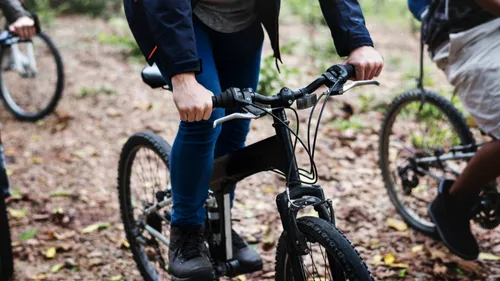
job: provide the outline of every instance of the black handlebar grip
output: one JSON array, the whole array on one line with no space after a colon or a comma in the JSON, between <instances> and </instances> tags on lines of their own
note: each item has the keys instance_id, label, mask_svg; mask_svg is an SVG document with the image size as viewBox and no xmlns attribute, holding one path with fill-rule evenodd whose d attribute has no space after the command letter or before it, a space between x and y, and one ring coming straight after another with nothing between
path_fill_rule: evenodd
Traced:
<instances>
[{"instance_id":1,"label":"black handlebar grip","mask_svg":"<svg viewBox=\"0 0 500 281\"><path fill-rule=\"evenodd\" d=\"M230 88L225 91L213 96L212 99L213 104L213 108L231 108L235 105L235 100L233 94L233 89Z\"/></svg>"},{"instance_id":2,"label":"black handlebar grip","mask_svg":"<svg viewBox=\"0 0 500 281\"><path fill-rule=\"evenodd\" d=\"M39 18L37 13L31 13L31 16L35 24L36 34L40 34L41 32L41 27Z\"/></svg>"},{"instance_id":3,"label":"black handlebar grip","mask_svg":"<svg viewBox=\"0 0 500 281\"><path fill-rule=\"evenodd\" d=\"M346 70L348 74L348 78L354 78L356 75L355 67L353 65L349 64L347 65L345 65L345 70Z\"/></svg>"},{"instance_id":4,"label":"black handlebar grip","mask_svg":"<svg viewBox=\"0 0 500 281\"><path fill-rule=\"evenodd\" d=\"M213 109L214 108L220 107L219 106L219 102L218 104L217 96L216 95L212 96Z\"/></svg>"}]
</instances>

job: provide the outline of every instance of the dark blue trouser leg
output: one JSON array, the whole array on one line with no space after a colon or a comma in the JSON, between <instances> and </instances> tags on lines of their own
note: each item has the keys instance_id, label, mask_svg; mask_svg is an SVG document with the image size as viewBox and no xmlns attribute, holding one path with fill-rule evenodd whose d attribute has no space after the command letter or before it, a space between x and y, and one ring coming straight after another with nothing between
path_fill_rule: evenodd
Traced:
<instances>
[{"instance_id":1,"label":"dark blue trouser leg","mask_svg":"<svg viewBox=\"0 0 500 281\"><path fill-rule=\"evenodd\" d=\"M202 225L205 219L204 203L207 198L209 181L212 173L215 154L220 155L233 151L243 146L249 129L249 120L225 123L215 129L212 126L214 120L225 115L224 109L216 109L212 114L210 120L197 122L181 122L178 133L174 142L171 155L171 177L173 193L173 202L172 225ZM256 25L244 31L230 34L222 34L211 30L195 19L195 34L197 42L198 55L202 58L203 72L196 77L197 81L215 94L230 86L241 87L256 87L258 79L263 35L260 25Z\"/></svg>"},{"instance_id":2,"label":"dark blue trouser leg","mask_svg":"<svg viewBox=\"0 0 500 281\"><path fill-rule=\"evenodd\" d=\"M263 32L259 24L256 24L251 27L239 33L230 35L218 33L218 37L213 46L214 57L219 75L220 84L223 90L232 87L257 89L259 77L263 37ZM222 129L215 148L215 156L218 157L232 152L244 147L247 135L250 129L250 120L242 119L235 119L222 124ZM233 191L231 194L231 207L235 196L233 186ZM234 112L226 109L226 115ZM232 37L233 40L229 40L225 37ZM244 44L245 48L241 47Z\"/></svg>"}]
</instances>

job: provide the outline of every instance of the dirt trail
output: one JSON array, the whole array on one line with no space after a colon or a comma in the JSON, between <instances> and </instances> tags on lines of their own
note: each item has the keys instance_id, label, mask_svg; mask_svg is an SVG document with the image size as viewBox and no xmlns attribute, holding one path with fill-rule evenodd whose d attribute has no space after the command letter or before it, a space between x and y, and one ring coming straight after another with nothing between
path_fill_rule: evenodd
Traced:
<instances>
[{"instance_id":1,"label":"dirt trail","mask_svg":"<svg viewBox=\"0 0 500 281\"><path fill-rule=\"evenodd\" d=\"M141 67L124 62L118 49L98 43L96 39L100 32L110 29L104 21L80 17L59 18L56 25L47 31L61 51L65 66L66 86L63 99L56 114L36 124L18 122L5 110L0 111L2 137L8 158L7 166L13 173L10 179L12 186L26 194L25 200L11 202L10 209L27 210L26 216L12 221L16 260L17 280L105 280L121 274L124 280L141 280L128 250L122 247L124 236L119 215L116 186L118 156L123 142L132 134L139 131L154 131L172 143L177 127L177 113L168 92L151 90L141 83L139 73ZM321 133L317 157L320 177L327 194L333 200L339 227L355 245L379 281L397 279L400 269L372 264L374 257L393 253L398 261L409 265L407 280L461 279L466 280L498 280L500 273L498 262L464 262L453 256L437 242L411 230L400 232L387 228L386 221L388 217L399 219L388 199L377 166L377 133L382 115L378 112L360 114L366 126L350 140L346 140L350 132L333 131L325 126ZM274 196L281 191L282 182L274 175L266 173L246 180L240 185L234 216L245 220L237 228L247 235L263 233L269 226L276 241L280 225L275 216ZM404 31L389 30L384 26L373 26L372 34L384 55L408 57L416 63L417 41ZM402 74L390 65L380 79L384 86L370 92L382 95L398 92L398 82L402 82ZM477 230L482 251L499 254L500 236L497 231ZM273 280L274 248L265 252L258 243L257 248L262 253L265 263L264 271L247 276L247 280ZM272 134L268 119L253 121L249 144ZM48 272L54 264L63 263L69 259L79 267L78 271L64 269L54 274ZM81 235L80 229L97 222L110 222L110 228ZM38 229L36 238L26 241L19 241L20 234L34 228ZM114 94L101 93L81 98L83 89L103 89ZM45 258L46 250L54 246L59 249L54 259ZM50 197L55 190L66 190L72 196ZM358 93L339 99L353 103ZM54 233L69 235L66 239L54 240ZM412 247L424 244L424 250L413 253ZM284 28L283 37L292 36L289 29ZM451 265L459 268L466 277L462 277Z\"/></svg>"}]
</instances>

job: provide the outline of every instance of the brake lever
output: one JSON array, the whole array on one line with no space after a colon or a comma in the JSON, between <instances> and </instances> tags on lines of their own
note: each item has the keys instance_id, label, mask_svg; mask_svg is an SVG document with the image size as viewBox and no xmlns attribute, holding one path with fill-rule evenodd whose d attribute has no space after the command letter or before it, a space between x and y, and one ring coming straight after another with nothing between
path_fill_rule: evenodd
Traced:
<instances>
[{"instance_id":1,"label":"brake lever","mask_svg":"<svg viewBox=\"0 0 500 281\"><path fill-rule=\"evenodd\" d=\"M346 86L345 85L341 91L339 91L339 94L342 94L352 89L353 88L360 86L370 85L374 85L378 86L380 85L379 81L375 80L364 80L360 81L356 81Z\"/></svg>"},{"instance_id":2,"label":"brake lever","mask_svg":"<svg viewBox=\"0 0 500 281\"><path fill-rule=\"evenodd\" d=\"M246 113L233 113L231 114L215 120L213 123L213 128L216 128L217 126L218 125L231 120L238 119L255 119L260 117L249 112Z\"/></svg>"}]
</instances>

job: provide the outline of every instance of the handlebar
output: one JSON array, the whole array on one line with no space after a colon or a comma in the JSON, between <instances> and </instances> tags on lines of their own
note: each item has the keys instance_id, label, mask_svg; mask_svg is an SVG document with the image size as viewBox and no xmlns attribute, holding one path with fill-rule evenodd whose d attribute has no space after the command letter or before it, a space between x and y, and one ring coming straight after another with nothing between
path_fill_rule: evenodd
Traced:
<instances>
[{"instance_id":1,"label":"handlebar","mask_svg":"<svg viewBox=\"0 0 500 281\"><path fill-rule=\"evenodd\" d=\"M287 107L292 105L294 101L312 93L320 87L324 85L328 87L337 87L333 90L340 92L342 89L342 85L348 80L355 76L355 68L351 65L334 65L327 69L327 71L307 86L296 91L293 91L287 88L283 88L279 94L271 96L264 96L252 91L251 89L230 88L223 92L212 97L213 105L214 108L236 108L250 105L254 102L275 107Z\"/></svg>"},{"instance_id":2,"label":"handlebar","mask_svg":"<svg viewBox=\"0 0 500 281\"><path fill-rule=\"evenodd\" d=\"M6 30L0 33L0 45L5 47L14 44L18 42L24 42L32 40L30 39L22 40L18 38L17 34L13 33L8 30ZM36 30L36 34L42 33L41 32L41 27L39 18L37 14L35 13L31 13L31 16L34 22L34 25Z\"/></svg>"}]
</instances>

